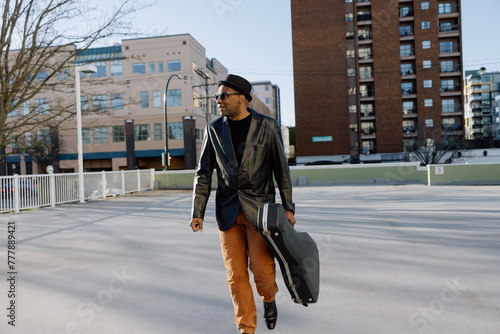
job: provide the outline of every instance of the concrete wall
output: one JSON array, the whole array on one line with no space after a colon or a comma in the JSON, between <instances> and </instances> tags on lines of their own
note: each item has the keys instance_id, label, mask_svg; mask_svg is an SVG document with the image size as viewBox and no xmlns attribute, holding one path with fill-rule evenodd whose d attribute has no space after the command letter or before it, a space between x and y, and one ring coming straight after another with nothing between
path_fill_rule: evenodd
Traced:
<instances>
[{"instance_id":1,"label":"concrete wall","mask_svg":"<svg viewBox=\"0 0 500 334\"><path fill-rule=\"evenodd\" d=\"M480 164L463 164L419 166L415 163L393 163L389 164L313 166L290 167L293 186L322 185L354 185L363 184L386 185L409 184L424 184L437 185L500 185L500 163ZM156 180L160 189L192 189L195 170L186 170L182 171L156 172ZM212 179L212 186L216 187L217 182L215 172Z\"/></svg>"}]
</instances>

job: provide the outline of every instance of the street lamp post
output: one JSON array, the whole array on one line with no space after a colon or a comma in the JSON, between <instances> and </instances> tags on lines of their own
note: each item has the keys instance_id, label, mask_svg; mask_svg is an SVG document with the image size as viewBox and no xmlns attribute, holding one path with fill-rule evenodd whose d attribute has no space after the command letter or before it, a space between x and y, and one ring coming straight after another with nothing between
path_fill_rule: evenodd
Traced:
<instances>
[{"instance_id":1,"label":"street lamp post","mask_svg":"<svg viewBox=\"0 0 500 334\"><path fill-rule=\"evenodd\" d=\"M81 66L75 66L75 79L76 101L77 132L78 161L78 169L79 191L79 197L80 203L84 203L84 186L83 163L82 133L81 105L80 78L80 72L87 73L96 73L97 69L95 66L88 64Z\"/></svg>"},{"instance_id":2,"label":"street lamp post","mask_svg":"<svg viewBox=\"0 0 500 334\"><path fill-rule=\"evenodd\" d=\"M170 80L174 77L177 77L178 79L182 79L182 77L176 74L174 74L169 77L165 88L164 101L164 111L165 133L165 150L163 154L162 155L162 159L165 170L168 170L170 164L168 148L168 133L167 112L167 98L168 88Z\"/></svg>"}]
</instances>

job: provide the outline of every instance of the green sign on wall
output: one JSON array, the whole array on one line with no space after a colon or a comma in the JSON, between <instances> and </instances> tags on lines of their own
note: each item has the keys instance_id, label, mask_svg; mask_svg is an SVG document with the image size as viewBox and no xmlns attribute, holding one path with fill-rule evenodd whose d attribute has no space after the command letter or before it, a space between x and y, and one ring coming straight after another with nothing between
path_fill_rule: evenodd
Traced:
<instances>
[{"instance_id":1,"label":"green sign on wall","mask_svg":"<svg viewBox=\"0 0 500 334\"><path fill-rule=\"evenodd\" d=\"M332 136L315 136L317 137L312 137L312 141L315 142L329 142L333 141L333 140Z\"/></svg>"}]
</instances>

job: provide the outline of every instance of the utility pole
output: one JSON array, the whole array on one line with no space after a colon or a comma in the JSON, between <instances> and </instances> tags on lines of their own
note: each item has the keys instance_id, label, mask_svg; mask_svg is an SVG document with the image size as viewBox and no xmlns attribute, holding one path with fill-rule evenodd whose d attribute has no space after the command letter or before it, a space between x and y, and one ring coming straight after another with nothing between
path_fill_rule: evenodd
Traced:
<instances>
[{"instance_id":1,"label":"utility pole","mask_svg":"<svg viewBox=\"0 0 500 334\"><path fill-rule=\"evenodd\" d=\"M212 97L209 96L209 87L212 86L217 85L217 83L210 84L209 81L210 77L205 72L200 69L195 69L195 71L194 72L198 74L203 81L204 79L204 84L200 85L196 85L192 87L194 88L199 87L204 87L205 89L205 98L204 96L205 104L205 112L207 127L208 125L210 120L209 119L209 102Z\"/></svg>"}]
</instances>

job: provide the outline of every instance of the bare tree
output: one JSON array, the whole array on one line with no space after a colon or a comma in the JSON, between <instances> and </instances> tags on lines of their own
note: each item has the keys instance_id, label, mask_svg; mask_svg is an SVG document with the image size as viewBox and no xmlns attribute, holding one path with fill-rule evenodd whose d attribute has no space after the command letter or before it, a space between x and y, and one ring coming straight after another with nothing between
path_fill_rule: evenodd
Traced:
<instances>
[{"instance_id":1,"label":"bare tree","mask_svg":"<svg viewBox=\"0 0 500 334\"><path fill-rule=\"evenodd\" d=\"M450 163L455 159L460 156L460 153L463 148L463 136L449 135L444 135L439 131L435 131L430 138L421 138L413 143L413 145L406 146L405 148L412 160L418 160L422 165L435 164Z\"/></svg>"},{"instance_id":2,"label":"bare tree","mask_svg":"<svg viewBox=\"0 0 500 334\"><path fill-rule=\"evenodd\" d=\"M138 1L120 0L119 4L106 12L99 8L92 8L81 0L1 0L3 8L0 42L0 152L5 152L6 143L20 137L23 133L34 133L35 129L55 127L74 115L76 109L74 100L57 97L57 93L66 94L74 89L71 81L66 81L62 78L73 78L74 61L76 56L102 40L117 36L131 35L132 26L128 19L130 14L145 6ZM30 146L35 148L45 138L36 135ZM43 98L43 94L49 92L53 97L50 102ZM23 147L28 151L31 147Z\"/></svg>"}]
</instances>

